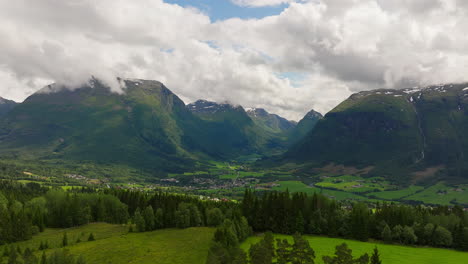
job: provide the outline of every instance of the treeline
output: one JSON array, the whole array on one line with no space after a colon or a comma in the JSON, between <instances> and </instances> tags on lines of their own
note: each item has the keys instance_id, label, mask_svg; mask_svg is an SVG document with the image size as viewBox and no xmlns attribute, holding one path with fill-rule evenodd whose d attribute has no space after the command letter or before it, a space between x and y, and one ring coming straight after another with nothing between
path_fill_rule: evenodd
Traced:
<instances>
[{"instance_id":1,"label":"treeline","mask_svg":"<svg viewBox=\"0 0 468 264\"><path fill-rule=\"evenodd\" d=\"M106 192L120 198L120 201L128 206L129 214L133 216L134 229L132 226L132 231L142 232L165 228L182 228L204 226L210 226L215 227L222 223L226 219L240 219L242 215L239 205L231 202L218 202L207 200L202 200L197 197L185 195L160 192L149 194L143 192L113 189Z\"/></svg>"},{"instance_id":2,"label":"treeline","mask_svg":"<svg viewBox=\"0 0 468 264\"><path fill-rule=\"evenodd\" d=\"M340 237L366 241L370 238L382 240L391 243L425 245L440 247L449 247L468 251L468 219L467 214L459 205L452 208L443 206L434 208L430 207L389 204L377 204L374 209L363 203L356 203L352 205L341 204L322 195L316 194L309 196L303 193L273 192L266 192L261 196L248 189L245 193L241 206L243 214L256 232L272 231L276 233L289 234L299 233L304 234L326 235L333 237Z\"/></svg>"},{"instance_id":3,"label":"treeline","mask_svg":"<svg viewBox=\"0 0 468 264\"><path fill-rule=\"evenodd\" d=\"M108 194L93 192L76 192L72 193L54 189L47 192L37 192L37 197L32 196L30 190L21 185L10 185L10 192L17 192L16 196L11 195L7 197L0 192L0 245L30 239L33 235L43 231L45 227L69 227L76 226L98 221L113 223L127 223L129 218L127 206L116 197ZM24 203L13 198L17 197L25 197L26 195L34 197ZM24 190L26 194L21 194Z\"/></svg>"}]
</instances>

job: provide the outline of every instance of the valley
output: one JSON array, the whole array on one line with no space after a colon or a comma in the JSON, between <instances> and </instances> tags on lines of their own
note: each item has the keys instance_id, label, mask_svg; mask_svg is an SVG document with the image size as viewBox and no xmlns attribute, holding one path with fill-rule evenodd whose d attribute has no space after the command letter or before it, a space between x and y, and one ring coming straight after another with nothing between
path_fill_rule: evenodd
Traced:
<instances>
[{"instance_id":1,"label":"valley","mask_svg":"<svg viewBox=\"0 0 468 264\"><path fill-rule=\"evenodd\" d=\"M238 263L253 263L254 251L267 231L277 232L276 237L292 241L290 235L299 232L317 252L317 263L322 263L322 256L332 254L335 246L344 242L359 255L370 252L377 245L385 263L424 263L430 259L456 261L465 257L468 240L467 216L468 200L468 184L465 177L464 139L459 136L465 132L465 85L450 85L398 91L378 90L355 94L324 116L311 109L297 124L260 108L245 109L238 105L200 100L187 105L161 83L147 80L122 80L128 89L126 94L111 94L100 81L93 79L87 86L74 90L52 86L43 88L49 92L36 93L21 104L9 104L0 120L0 207L7 214L0 219L8 228L1 230L0 251L5 252L1 261L11 260L17 254L25 260L42 257L49 263L60 256L88 263L151 263L156 258L161 263ZM444 124L439 116L449 116L454 119ZM435 129L431 126L434 120L446 126ZM22 224L19 228L11 224L16 221Z\"/></svg>"}]
</instances>

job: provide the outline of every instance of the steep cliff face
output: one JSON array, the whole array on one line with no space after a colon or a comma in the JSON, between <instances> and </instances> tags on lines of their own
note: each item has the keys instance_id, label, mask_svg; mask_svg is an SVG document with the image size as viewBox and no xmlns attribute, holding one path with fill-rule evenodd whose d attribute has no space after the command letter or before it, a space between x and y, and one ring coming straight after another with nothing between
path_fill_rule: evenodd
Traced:
<instances>
[{"instance_id":1,"label":"steep cliff face","mask_svg":"<svg viewBox=\"0 0 468 264\"><path fill-rule=\"evenodd\" d=\"M304 139L290 149L285 158L289 160L314 163L318 166L330 163L357 166L375 166L374 170L392 177L400 178L411 177L413 172L433 167L445 168L439 174L453 178L463 177L468 170L468 160L465 154L468 149L468 140L465 136L468 131L468 84L450 84L429 87L398 90L376 90L354 94L326 115Z\"/></svg>"}]
</instances>

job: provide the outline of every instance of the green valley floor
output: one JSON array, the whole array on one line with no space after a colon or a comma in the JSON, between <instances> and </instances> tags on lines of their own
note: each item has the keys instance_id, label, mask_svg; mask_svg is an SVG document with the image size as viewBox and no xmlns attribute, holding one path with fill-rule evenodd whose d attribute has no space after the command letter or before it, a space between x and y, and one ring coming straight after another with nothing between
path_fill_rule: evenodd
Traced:
<instances>
[{"instance_id":1,"label":"green valley floor","mask_svg":"<svg viewBox=\"0 0 468 264\"><path fill-rule=\"evenodd\" d=\"M468 252L461 252L453 250L445 249L421 247L416 247L393 245L379 243L365 242L335 238L331 238L315 236L305 236L316 253L316 264L323 264L322 256L327 255L331 256L334 255L335 246L345 242L353 250L353 254L355 257L367 253L371 254L376 245L379 250L383 264L428 264L445 263L443 264L467 263L468 256ZM247 239L241 246L247 252L251 244L258 242L261 238L261 236L255 236ZM275 235L275 238L288 239L292 242L292 237L284 235Z\"/></svg>"}]
</instances>

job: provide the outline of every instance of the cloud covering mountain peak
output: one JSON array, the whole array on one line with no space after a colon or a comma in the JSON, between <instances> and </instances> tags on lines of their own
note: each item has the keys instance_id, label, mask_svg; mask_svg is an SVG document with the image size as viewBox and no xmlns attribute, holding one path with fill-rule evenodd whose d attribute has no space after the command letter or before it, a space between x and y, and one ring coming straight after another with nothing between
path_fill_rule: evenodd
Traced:
<instances>
[{"instance_id":1,"label":"cloud covering mountain peak","mask_svg":"<svg viewBox=\"0 0 468 264\"><path fill-rule=\"evenodd\" d=\"M115 76L133 76L139 78L160 80L188 102L207 95L214 101L228 101L248 107L264 108L296 121L311 109L326 112L354 92L379 88L402 88L435 83L466 81L468 39L464 33L468 20L468 5L462 0L397 1L365 0L263 1L263 5L290 2L288 7L278 15L255 19L234 19L212 22L208 15L197 9L166 3L160 0L122 1L59 0L17 1L0 0L0 79L3 84L0 90L0 96L20 100L49 83L54 82L78 86L93 76L118 89ZM248 1L236 1L246 6L262 5L260 0Z\"/></svg>"}]
</instances>

